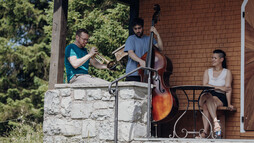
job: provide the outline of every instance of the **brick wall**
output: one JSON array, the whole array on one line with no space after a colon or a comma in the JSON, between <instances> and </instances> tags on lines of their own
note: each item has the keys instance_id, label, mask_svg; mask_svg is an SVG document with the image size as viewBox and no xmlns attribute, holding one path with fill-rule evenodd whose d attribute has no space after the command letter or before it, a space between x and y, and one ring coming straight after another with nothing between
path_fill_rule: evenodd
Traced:
<instances>
[{"instance_id":1,"label":"brick wall","mask_svg":"<svg viewBox=\"0 0 254 143\"><path fill-rule=\"evenodd\" d=\"M151 0L140 0L140 11L139 16L145 19L145 34L149 34L149 28L150 30L152 16L154 12L153 7L154 4L160 4L161 10L160 21L155 25L160 34L163 41L164 47L163 53L165 53L172 61L174 68L173 73L170 79L170 85L201 85L204 71L211 66L211 57L213 49L221 49L225 51L227 55L227 64L233 75L233 86L232 103L237 109L237 113L228 113L226 120L226 138L240 138L240 63L241 47L240 43L241 23L241 8L242 0L162 0L155 1ZM180 98L180 103L184 103L184 99Z\"/></svg>"}]
</instances>

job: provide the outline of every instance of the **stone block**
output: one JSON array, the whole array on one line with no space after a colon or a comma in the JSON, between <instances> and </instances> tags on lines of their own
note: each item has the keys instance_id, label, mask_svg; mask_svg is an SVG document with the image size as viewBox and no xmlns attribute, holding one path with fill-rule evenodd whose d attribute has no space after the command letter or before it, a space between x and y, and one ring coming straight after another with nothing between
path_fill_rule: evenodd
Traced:
<instances>
[{"instance_id":1,"label":"stone block","mask_svg":"<svg viewBox=\"0 0 254 143\"><path fill-rule=\"evenodd\" d=\"M78 120L78 121L76 120L68 121L64 119L63 120L59 120L59 122L57 123L60 127L61 128L61 132L63 135L68 137L69 136L81 135L82 127L82 121Z\"/></svg>"},{"instance_id":2,"label":"stone block","mask_svg":"<svg viewBox=\"0 0 254 143\"><path fill-rule=\"evenodd\" d=\"M96 103L95 101L93 105L94 109L105 109L109 108L112 103L113 102L100 101L96 101Z\"/></svg>"},{"instance_id":3,"label":"stone block","mask_svg":"<svg viewBox=\"0 0 254 143\"><path fill-rule=\"evenodd\" d=\"M95 138L83 138L81 142L79 143L114 143L111 141L112 142L100 141L99 139Z\"/></svg>"},{"instance_id":4,"label":"stone block","mask_svg":"<svg viewBox=\"0 0 254 143\"><path fill-rule=\"evenodd\" d=\"M72 99L69 95L68 97L63 97L61 103L61 114L64 116L70 116L71 108Z\"/></svg>"},{"instance_id":5,"label":"stone block","mask_svg":"<svg viewBox=\"0 0 254 143\"><path fill-rule=\"evenodd\" d=\"M87 89L87 100L90 101L94 100L98 100L102 99L102 92L100 88L95 88L97 89Z\"/></svg>"},{"instance_id":6,"label":"stone block","mask_svg":"<svg viewBox=\"0 0 254 143\"><path fill-rule=\"evenodd\" d=\"M44 118L43 127L43 129L44 135L48 135L46 136L51 135L49 136L55 135L59 135L61 133L61 129L60 126L58 126L59 119L52 117L47 117L49 118Z\"/></svg>"},{"instance_id":7,"label":"stone block","mask_svg":"<svg viewBox=\"0 0 254 143\"><path fill-rule=\"evenodd\" d=\"M99 123L98 127L97 131L98 129L98 139L103 140L114 140L114 122L106 120L102 122L97 122Z\"/></svg>"},{"instance_id":8,"label":"stone block","mask_svg":"<svg viewBox=\"0 0 254 143\"><path fill-rule=\"evenodd\" d=\"M136 123L135 125L134 123L133 137L134 138L139 138L146 137L147 133L147 125L146 124Z\"/></svg>"},{"instance_id":9,"label":"stone block","mask_svg":"<svg viewBox=\"0 0 254 143\"><path fill-rule=\"evenodd\" d=\"M91 113L91 119L93 119L99 121L104 120L108 120L112 119L113 121L113 115L114 117L113 110L111 109L105 109L101 110L96 110Z\"/></svg>"},{"instance_id":10,"label":"stone block","mask_svg":"<svg viewBox=\"0 0 254 143\"><path fill-rule=\"evenodd\" d=\"M69 88L65 88L67 89L61 89L59 90L61 94L62 97L66 97L71 95L71 89Z\"/></svg>"},{"instance_id":11,"label":"stone block","mask_svg":"<svg viewBox=\"0 0 254 143\"><path fill-rule=\"evenodd\" d=\"M142 118L140 122L145 123L147 122L147 110L148 112L147 104L147 100L143 100L140 105L141 110Z\"/></svg>"},{"instance_id":12,"label":"stone block","mask_svg":"<svg viewBox=\"0 0 254 143\"><path fill-rule=\"evenodd\" d=\"M83 142L83 140L81 136L80 134L80 136L76 136L70 137L68 138L67 143L85 143L87 142Z\"/></svg>"},{"instance_id":13,"label":"stone block","mask_svg":"<svg viewBox=\"0 0 254 143\"><path fill-rule=\"evenodd\" d=\"M59 119L52 117L48 117L50 118L45 119L43 125L43 130L44 134L52 136L53 135L59 135L61 134L65 136L70 136L81 135L81 133L82 121L77 120L79 121L74 120L68 121L65 119Z\"/></svg>"},{"instance_id":14,"label":"stone block","mask_svg":"<svg viewBox=\"0 0 254 143\"><path fill-rule=\"evenodd\" d=\"M119 109L118 107L119 113L118 112L119 116L119 121L126 121L130 122L137 121L141 119L142 119L141 106L140 102L137 102L133 100L129 101L123 101L119 102Z\"/></svg>"},{"instance_id":15,"label":"stone block","mask_svg":"<svg viewBox=\"0 0 254 143\"><path fill-rule=\"evenodd\" d=\"M125 99L135 99L142 100L147 97L147 88L146 88L130 87L128 88L121 88L121 90L119 92L120 98Z\"/></svg>"},{"instance_id":16,"label":"stone block","mask_svg":"<svg viewBox=\"0 0 254 143\"><path fill-rule=\"evenodd\" d=\"M85 120L84 122L83 120L82 133L82 138L88 138L95 137L96 135L96 122L92 120Z\"/></svg>"},{"instance_id":17,"label":"stone block","mask_svg":"<svg viewBox=\"0 0 254 143\"><path fill-rule=\"evenodd\" d=\"M60 100L59 91L57 90L49 90L45 93L44 102L44 112L45 114L54 115L58 114L60 111Z\"/></svg>"},{"instance_id":18,"label":"stone block","mask_svg":"<svg viewBox=\"0 0 254 143\"><path fill-rule=\"evenodd\" d=\"M146 88L142 88L134 87L135 94L134 95L134 99L139 99L140 100L147 99L148 91L148 89Z\"/></svg>"},{"instance_id":19,"label":"stone block","mask_svg":"<svg viewBox=\"0 0 254 143\"><path fill-rule=\"evenodd\" d=\"M92 111L94 110L92 105L94 104L90 103L87 103L80 101L74 101L76 102L72 102L71 109L71 118L73 119L77 119L81 118L85 119L90 117Z\"/></svg>"},{"instance_id":20,"label":"stone block","mask_svg":"<svg viewBox=\"0 0 254 143\"><path fill-rule=\"evenodd\" d=\"M132 140L133 138L133 134L134 124L127 122L119 122L119 129L118 127L119 134L119 138L118 136L119 141L128 142Z\"/></svg>"},{"instance_id":21,"label":"stone block","mask_svg":"<svg viewBox=\"0 0 254 143\"><path fill-rule=\"evenodd\" d=\"M115 99L111 97L115 97L114 96L110 94L108 90L103 90L102 93L102 100L105 101L111 101Z\"/></svg>"},{"instance_id":22,"label":"stone block","mask_svg":"<svg viewBox=\"0 0 254 143\"><path fill-rule=\"evenodd\" d=\"M139 138L146 137L146 131L147 133L146 126L145 124L136 123L120 122L119 123L119 140L125 142L127 142L131 141L135 138Z\"/></svg>"},{"instance_id":23,"label":"stone block","mask_svg":"<svg viewBox=\"0 0 254 143\"><path fill-rule=\"evenodd\" d=\"M121 89L118 94L120 98L125 99L130 99L134 97L135 93L136 92L132 89L134 88L121 88Z\"/></svg>"},{"instance_id":24,"label":"stone block","mask_svg":"<svg viewBox=\"0 0 254 143\"><path fill-rule=\"evenodd\" d=\"M75 89L74 92L74 99L77 100L81 100L85 99L86 95L86 91L81 89Z\"/></svg>"},{"instance_id":25,"label":"stone block","mask_svg":"<svg viewBox=\"0 0 254 143\"><path fill-rule=\"evenodd\" d=\"M54 143L68 143L67 140L67 138L63 136L54 136ZM51 141L51 143L52 143L52 142Z\"/></svg>"},{"instance_id":26,"label":"stone block","mask_svg":"<svg viewBox=\"0 0 254 143\"><path fill-rule=\"evenodd\" d=\"M142 123L147 123L147 111L143 116Z\"/></svg>"},{"instance_id":27,"label":"stone block","mask_svg":"<svg viewBox=\"0 0 254 143\"><path fill-rule=\"evenodd\" d=\"M44 135L43 139L43 143L53 143L54 141L54 136L50 136Z\"/></svg>"}]
</instances>

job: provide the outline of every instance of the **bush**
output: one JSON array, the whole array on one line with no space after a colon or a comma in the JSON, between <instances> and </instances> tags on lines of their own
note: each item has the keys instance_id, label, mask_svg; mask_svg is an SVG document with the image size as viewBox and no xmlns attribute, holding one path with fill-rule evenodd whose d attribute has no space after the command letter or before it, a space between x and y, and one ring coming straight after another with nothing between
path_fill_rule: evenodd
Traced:
<instances>
[{"instance_id":1,"label":"bush","mask_svg":"<svg viewBox=\"0 0 254 143\"><path fill-rule=\"evenodd\" d=\"M8 137L9 138L5 138L6 141L12 143L42 143L43 141L43 135L42 124L34 124L30 125L28 124L20 123L19 125L14 127L10 133Z\"/></svg>"}]
</instances>

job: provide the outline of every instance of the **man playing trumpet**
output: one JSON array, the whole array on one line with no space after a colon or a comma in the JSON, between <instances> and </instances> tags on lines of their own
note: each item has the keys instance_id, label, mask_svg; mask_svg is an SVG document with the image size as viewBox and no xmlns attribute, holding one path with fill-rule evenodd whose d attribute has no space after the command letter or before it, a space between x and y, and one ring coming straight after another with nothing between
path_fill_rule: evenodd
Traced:
<instances>
[{"instance_id":1,"label":"man playing trumpet","mask_svg":"<svg viewBox=\"0 0 254 143\"><path fill-rule=\"evenodd\" d=\"M78 29L76 33L76 38L75 42L69 45L65 48L65 59L64 61L66 69L68 83L107 83L109 82L99 78L93 77L88 74L89 64L90 63L95 67L99 69L108 69L106 65L98 62L94 57L98 52L96 47L92 47L88 53L87 48L84 47L87 45L89 39L89 35L87 30L85 29Z\"/></svg>"}]
</instances>

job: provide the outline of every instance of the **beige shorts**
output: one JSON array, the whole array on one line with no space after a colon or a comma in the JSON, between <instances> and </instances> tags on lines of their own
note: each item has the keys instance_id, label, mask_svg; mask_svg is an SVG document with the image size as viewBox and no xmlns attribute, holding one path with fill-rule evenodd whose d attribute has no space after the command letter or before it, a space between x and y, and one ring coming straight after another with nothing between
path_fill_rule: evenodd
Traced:
<instances>
[{"instance_id":1,"label":"beige shorts","mask_svg":"<svg viewBox=\"0 0 254 143\"><path fill-rule=\"evenodd\" d=\"M97 84L100 83L98 84L105 83L109 83L108 81L98 78L90 76L92 75L86 74L76 74L70 81L71 84L87 83Z\"/></svg>"}]
</instances>

